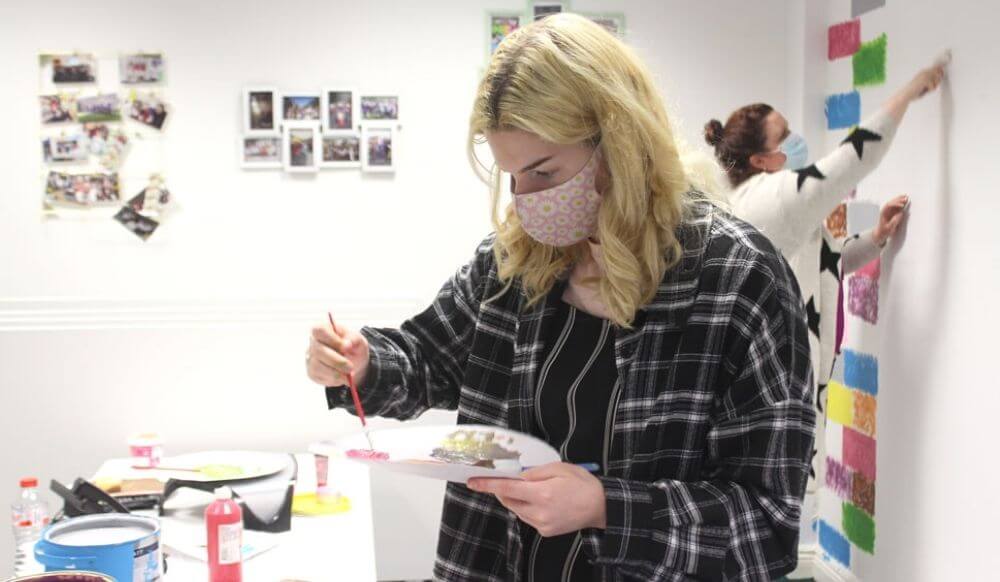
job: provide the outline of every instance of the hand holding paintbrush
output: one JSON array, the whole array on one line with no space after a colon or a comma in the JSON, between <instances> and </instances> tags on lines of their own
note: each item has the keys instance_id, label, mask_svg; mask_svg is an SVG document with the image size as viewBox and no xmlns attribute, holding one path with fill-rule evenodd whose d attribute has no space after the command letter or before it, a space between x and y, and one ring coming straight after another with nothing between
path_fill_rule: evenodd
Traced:
<instances>
[{"instance_id":1,"label":"hand holding paintbrush","mask_svg":"<svg viewBox=\"0 0 1000 582\"><path fill-rule=\"evenodd\" d=\"M362 383L369 363L369 347L366 338L359 333L335 324L332 314L328 314L329 325L316 326L312 330L309 348L306 355L307 373L314 382L328 387L348 386L351 392L355 410L359 417L367 438L368 434L367 423L357 390L357 385Z\"/></svg>"}]
</instances>

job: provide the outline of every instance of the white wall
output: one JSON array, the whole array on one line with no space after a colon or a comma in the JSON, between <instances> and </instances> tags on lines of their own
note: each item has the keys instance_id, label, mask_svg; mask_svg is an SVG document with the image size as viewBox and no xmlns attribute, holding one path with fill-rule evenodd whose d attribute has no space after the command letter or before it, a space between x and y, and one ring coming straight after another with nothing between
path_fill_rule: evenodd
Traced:
<instances>
[{"instance_id":1,"label":"white wall","mask_svg":"<svg viewBox=\"0 0 1000 582\"><path fill-rule=\"evenodd\" d=\"M884 87L861 89L863 117L874 112L884 100L944 48L952 48L955 57L942 90L912 105L882 166L859 187L859 198L882 202L901 193L913 198L908 231L890 246L883 260L879 314L881 342L877 429L876 534L875 555L852 561L852 570L862 580L900 580L927 581L992 578L995 529L1000 513L992 499L992 490L1000 475L992 458L1000 433L995 417L998 404L994 336L1000 317L992 303L1000 292L1000 253L994 236L1000 207L991 179L998 152L1000 72L995 62L995 25L1000 13L997 4L965 0L946 3L923 0L888 2L885 8L862 16L862 41L888 33L888 81ZM809 59L816 64L826 60L825 27L850 18L850 1L839 0L809 11L807 27L820 32L809 41ZM822 114L822 94L851 90L850 59L823 65L824 74L806 88L819 99L811 101L815 114ZM844 136L844 131L824 132L825 146L832 149Z\"/></svg>"},{"instance_id":2,"label":"white wall","mask_svg":"<svg viewBox=\"0 0 1000 582\"><path fill-rule=\"evenodd\" d=\"M332 308L346 324L393 324L425 304L489 229L485 191L467 167L464 155L466 116L485 54L485 8L524 8L524 1L342 2L308 0L290 4L186 0L164 3L109 0L102 2L0 3L0 66L5 79L0 96L5 136L0 142L0 320L1 502L16 495L16 478L25 473L68 481L92 471L103 458L123 453L125 435L137 430L159 429L173 453L212 446L288 450L357 428L353 417L325 411L320 393L302 374L307 327ZM37 55L42 50L164 51L172 113L164 146L167 185L184 208L143 245L111 221L41 220ZM625 11L631 39L656 73L689 141L699 145L703 122L756 99L787 106L785 1L711 3L577 0L575 10ZM403 121L395 179L337 172L308 177L239 170L235 145L240 126L239 97L244 84L268 83L291 89L320 88L336 81L400 93ZM381 479L373 477L380 578L426 577L432 563L441 492L439 483ZM9 570L10 533L0 532L0 577ZM240 414L219 420L211 412L233 402Z\"/></svg>"}]
</instances>

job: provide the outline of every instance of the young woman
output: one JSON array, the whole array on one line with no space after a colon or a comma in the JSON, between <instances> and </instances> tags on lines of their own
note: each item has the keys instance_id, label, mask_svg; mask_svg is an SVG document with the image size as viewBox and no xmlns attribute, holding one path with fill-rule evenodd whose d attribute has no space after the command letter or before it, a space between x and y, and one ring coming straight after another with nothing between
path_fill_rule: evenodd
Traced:
<instances>
[{"instance_id":1,"label":"young woman","mask_svg":"<svg viewBox=\"0 0 1000 582\"><path fill-rule=\"evenodd\" d=\"M800 514L814 427L806 321L801 298L787 263L762 234L711 206L691 188L696 180L683 164L660 97L648 73L632 51L598 25L575 15L554 15L509 35L496 51L475 97L470 127L470 157L478 168L473 146L486 140L496 161L490 173L495 231L444 286L430 308L394 329L313 327L307 358L309 378L326 388L329 406L352 409L344 375L353 370L366 412L395 418L410 419L432 408L458 409L458 422L495 425L541 436L562 452L563 461L524 472L524 480L479 479L447 487L434 575L440 580L770 580L795 568ZM512 203L500 210L502 174L510 174ZM601 469L595 476L574 464L597 461Z\"/></svg>"},{"instance_id":2,"label":"young woman","mask_svg":"<svg viewBox=\"0 0 1000 582\"><path fill-rule=\"evenodd\" d=\"M821 413L825 407L825 388L832 372L839 331L836 322L841 278L874 260L905 218L909 199L905 196L894 197L881 210L877 226L871 230L845 239L844 215L831 215L865 176L876 168L888 150L910 103L937 88L943 77L946 61L941 60L919 73L884 104L877 113L862 123L833 151L810 165L804 139L789 130L788 123L778 111L763 103L745 106L732 113L724 126L716 119L705 125L705 140L713 147L734 188L730 196L733 213L753 225L766 235L791 264L806 302L813 367L817 384L817 405ZM816 466L816 474L822 476L822 467Z\"/></svg>"}]
</instances>

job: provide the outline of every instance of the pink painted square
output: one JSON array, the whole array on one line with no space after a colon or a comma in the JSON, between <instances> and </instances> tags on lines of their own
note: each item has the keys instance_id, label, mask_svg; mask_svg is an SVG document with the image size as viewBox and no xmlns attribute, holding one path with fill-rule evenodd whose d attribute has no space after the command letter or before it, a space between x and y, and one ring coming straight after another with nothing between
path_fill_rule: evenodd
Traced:
<instances>
[{"instance_id":1,"label":"pink painted square","mask_svg":"<svg viewBox=\"0 0 1000 582\"><path fill-rule=\"evenodd\" d=\"M864 276L853 276L849 278L848 301L848 310L854 315L874 325L878 319L878 297L879 289L877 280Z\"/></svg>"},{"instance_id":2,"label":"pink painted square","mask_svg":"<svg viewBox=\"0 0 1000 582\"><path fill-rule=\"evenodd\" d=\"M843 448L842 457L846 466L860 473L871 482L876 480L876 441L872 438L845 426L843 436Z\"/></svg>"},{"instance_id":3,"label":"pink painted square","mask_svg":"<svg viewBox=\"0 0 1000 582\"><path fill-rule=\"evenodd\" d=\"M825 479L827 487L835 493L841 499L848 500L852 499L853 472L833 458L827 456Z\"/></svg>"},{"instance_id":4,"label":"pink painted square","mask_svg":"<svg viewBox=\"0 0 1000 582\"><path fill-rule=\"evenodd\" d=\"M856 19L834 25L829 27L828 32L828 59L832 60L853 55L860 49L860 20Z\"/></svg>"}]
</instances>

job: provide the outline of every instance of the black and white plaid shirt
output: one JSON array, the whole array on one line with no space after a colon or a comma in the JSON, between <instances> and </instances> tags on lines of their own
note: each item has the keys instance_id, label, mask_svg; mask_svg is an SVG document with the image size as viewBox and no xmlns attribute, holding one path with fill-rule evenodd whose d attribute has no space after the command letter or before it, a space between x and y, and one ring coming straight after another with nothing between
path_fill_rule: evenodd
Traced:
<instances>
[{"instance_id":1,"label":"black and white plaid shirt","mask_svg":"<svg viewBox=\"0 0 1000 582\"><path fill-rule=\"evenodd\" d=\"M583 530L585 556L596 564L603 580L770 580L795 569L801 502L804 494L815 423L806 319L798 287L787 264L761 233L703 201L694 201L679 234L685 250L682 262L667 273L653 301L642 309L632 330L616 329L615 356L622 387L613 402L608 460L600 476L606 495L607 528ZM542 329L555 311L556 294L530 309L518 284L489 302L501 289L490 238L479 247L474 258L445 284L431 306L396 329L363 329L370 344L371 365L360 397L368 414L404 419L416 417L430 408L458 409L458 422L503 426L531 434L535 421L533 394L544 346ZM520 581L524 567L523 524L492 496L471 491L463 484L447 485L434 576L442 580ZM339 388L326 391L329 406L353 409L348 391Z\"/></svg>"}]
</instances>

